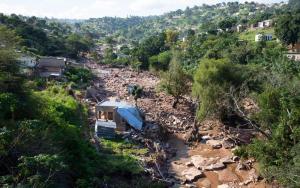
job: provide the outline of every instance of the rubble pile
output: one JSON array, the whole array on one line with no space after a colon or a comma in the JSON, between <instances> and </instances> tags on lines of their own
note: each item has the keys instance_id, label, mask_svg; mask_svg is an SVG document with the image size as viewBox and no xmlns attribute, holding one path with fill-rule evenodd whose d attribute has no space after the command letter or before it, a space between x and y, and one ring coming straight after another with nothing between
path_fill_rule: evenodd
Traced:
<instances>
[{"instance_id":1,"label":"rubble pile","mask_svg":"<svg viewBox=\"0 0 300 188\"><path fill-rule=\"evenodd\" d=\"M146 116L146 120L155 122L167 128L170 133L186 132L188 130L192 127L194 119L193 115L195 111L195 104L191 99L185 98L181 100L176 109L173 108L172 105L174 98L162 92L156 92L156 87L159 83L159 79L155 76L148 72L144 72L138 73L131 70L127 68L122 69L110 68L105 68L105 73L101 74L94 82L92 89L89 89L96 98L101 101L107 99L111 97L117 98L128 101L134 104L134 98L129 94L128 89L128 85L138 85L143 88L143 95L141 99L138 99L138 106ZM100 69L104 68L99 66Z\"/></svg>"}]
</instances>

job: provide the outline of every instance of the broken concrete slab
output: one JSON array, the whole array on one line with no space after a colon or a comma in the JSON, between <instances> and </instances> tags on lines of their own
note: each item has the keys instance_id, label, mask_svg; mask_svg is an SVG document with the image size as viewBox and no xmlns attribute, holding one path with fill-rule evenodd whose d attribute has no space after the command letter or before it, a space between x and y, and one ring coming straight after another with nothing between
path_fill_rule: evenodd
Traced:
<instances>
[{"instance_id":1,"label":"broken concrete slab","mask_svg":"<svg viewBox=\"0 0 300 188\"><path fill-rule=\"evenodd\" d=\"M186 179L188 182L192 182L195 181L200 178L203 177L204 173L203 175L203 172L194 167L192 167L188 169L183 171L182 174Z\"/></svg>"}]
</instances>

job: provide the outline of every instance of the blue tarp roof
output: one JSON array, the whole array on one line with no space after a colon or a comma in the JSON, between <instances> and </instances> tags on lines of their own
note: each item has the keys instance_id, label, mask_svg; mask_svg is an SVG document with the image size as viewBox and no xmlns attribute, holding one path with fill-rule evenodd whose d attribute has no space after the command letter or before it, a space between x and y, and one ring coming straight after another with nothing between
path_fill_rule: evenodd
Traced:
<instances>
[{"instance_id":1,"label":"blue tarp roof","mask_svg":"<svg viewBox=\"0 0 300 188\"><path fill-rule=\"evenodd\" d=\"M141 130L143 125L143 121L140 115L140 113L137 108L128 106L124 106L122 107L118 107L117 111L121 117L125 119L129 125L130 125L136 129Z\"/></svg>"}]
</instances>

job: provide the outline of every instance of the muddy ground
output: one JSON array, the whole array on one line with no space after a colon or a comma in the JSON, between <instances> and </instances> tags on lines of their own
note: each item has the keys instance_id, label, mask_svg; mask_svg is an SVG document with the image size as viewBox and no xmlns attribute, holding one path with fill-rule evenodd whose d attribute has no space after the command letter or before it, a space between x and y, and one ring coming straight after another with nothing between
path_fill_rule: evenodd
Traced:
<instances>
[{"instance_id":1,"label":"muddy ground","mask_svg":"<svg viewBox=\"0 0 300 188\"><path fill-rule=\"evenodd\" d=\"M242 161L235 157L233 153L234 145L224 148L224 139L226 139L226 135L222 130L222 124L216 121L211 121L201 124L199 132L203 137L202 141L198 143L188 144L186 142L187 133L193 128L195 109L195 104L192 99L186 98L182 100L176 109L172 108L173 98L161 92L158 92L156 87L159 82L157 77L148 72L137 73L127 68L120 69L116 68L111 68L91 63L86 64L93 72L96 75L91 92L92 97L100 101L112 98L124 100L134 105L134 99L128 93L127 86L131 84L136 84L143 87L144 93L142 98L138 100L138 107L146 114L146 120L163 126L168 132L168 136L164 144L168 150L174 151L174 155L165 158L162 170L166 181L171 182L170 186L175 187L205 187L209 188L226 187L272 187L259 177L257 173L256 163L253 161ZM198 161L208 169L194 170L192 173L186 170L194 169ZM203 162L198 160L204 159Z\"/></svg>"}]
</instances>

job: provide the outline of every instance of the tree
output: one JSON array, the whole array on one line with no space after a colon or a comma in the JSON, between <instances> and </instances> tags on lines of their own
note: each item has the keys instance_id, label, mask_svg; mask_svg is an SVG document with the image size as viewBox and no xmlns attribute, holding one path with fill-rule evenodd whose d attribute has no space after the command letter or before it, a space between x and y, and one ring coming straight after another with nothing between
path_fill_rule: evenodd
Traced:
<instances>
[{"instance_id":1,"label":"tree","mask_svg":"<svg viewBox=\"0 0 300 188\"><path fill-rule=\"evenodd\" d=\"M177 42L179 34L178 32L171 30L167 30L166 33L166 41L167 45L171 47L172 46Z\"/></svg>"},{"instance_id":2,"label":"tree","mask_svg":"<svg viewBox=\"0 0 300 188\"><path fill-rule=\"evenodd\" d=\"M289 0L289 7L294 10L300 10L300 1L298 0Z\"/></svg>"},{"instance_id":3,"label":"tree","mask_svg":"<svg viewBox=\"0 0 300 188\"><path fill-rule=\"evenodd\" d=\"M92 45L91 41L87 40L89 39L84 38L79 35L75 34L71 34L71 36L70 34L66 40L67 52L67 53L69 57L73 58L77 58L80 52L87 52Z\"/></svg>"},{"instance_id":4,"label":"tree","mask_svg":"<svg viewBox=\"0 0 300 188\"><path fill-rule=\"evenodd\" d=\"M163 52L158 55L150 57L149 61L150 65L150 68L156 71L161 71L159 70L166 71L168 69L169 65L170 62L172 57L170 56L172 55L170 51L167 51Z\"/></svg>"},{"instance_id":5,"label":"tree","mask_svg":"<svg viewBox=\"0 0 300 188\"><path fill-rule=\"evenodd\" d=\"M169 68L169 71L164 74L161 82L160 85L163 90L174 97L173 109L174 108L176 108L180 98L185 94L187 94L189 89L188 85L189 79L188 81L188 77L183 70L181 63L179 62L179 58L176 54L171 61Z\"/></svg>"},{"instance_id":6,"label":"tree","mask_svg":"<svg viewBox=\"0 0 300 188\"><path fill-rule=\"evenodd\" d=\"M300 13L287 13L279 18L276 25L275 30L276 36L286 45L293 45L297 43L299 41L300 37Z\"/></svg>"},{"instance_id":7,"label":"tree","mask_svg":"<svg viewBox=\"0 0 300 188\"><path fill-rule=\"evenodd\" d=\"M137 105L137 100L142 97L143 89L142 87L135 85L134 87L133 85L132 93L131 93L134 98L136 107Z\"/></svg>"},{"instance_id":8,"label":"tree","mask_svg":"<svg viewBox=\"0 0 300 188\"><path fill-rule=\"evenodd\" d=\"M204 59L200 61L200 65L197 71L194 76L194 81L192 90L193 94L200 102L199 107L197 113L198 118L201 120L212 117L221 118L234 108L230 94L233 88L236 93L249 77L247 68L240 65L230 63L228 59Z\"/></svg>"},{"instance_id":9,"label":"tree","mask_svg":"<svg viewBox=\"0 0 300 188\"><path fill-rule=\"evenodd\" d=\"M219 23L219 27L223 30L229 29L233 27L237 22L235 19L229 18L227 18L223 20Z\"/></svg>"},{"instance_id":10,"label":"tree","mask_svg":"<svg viewBox=\"0 0 300 188\"><path fill-rule=\"evenodd\" d=\"M114 53L112 48L107 48L104 52L104 63L106 64L110 64L114 63L114 60L117 59L117 55Z\"/></svg>"}]
</instances>

